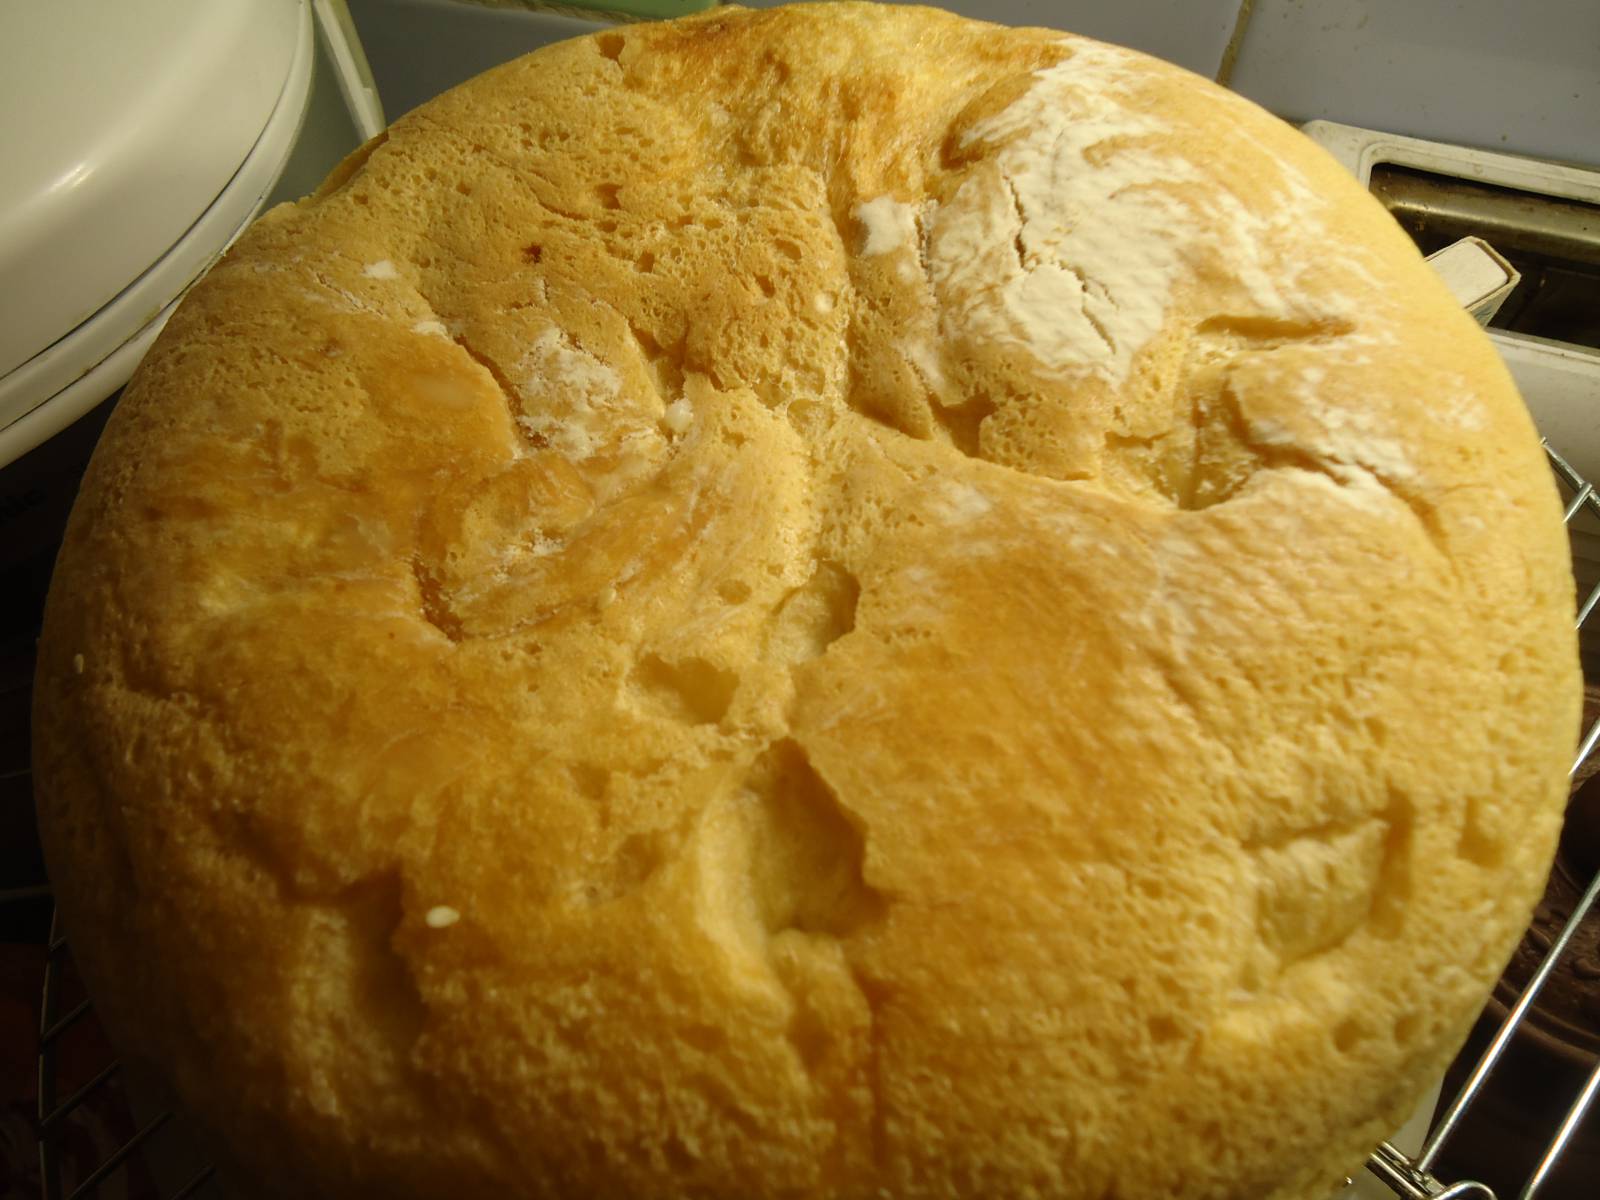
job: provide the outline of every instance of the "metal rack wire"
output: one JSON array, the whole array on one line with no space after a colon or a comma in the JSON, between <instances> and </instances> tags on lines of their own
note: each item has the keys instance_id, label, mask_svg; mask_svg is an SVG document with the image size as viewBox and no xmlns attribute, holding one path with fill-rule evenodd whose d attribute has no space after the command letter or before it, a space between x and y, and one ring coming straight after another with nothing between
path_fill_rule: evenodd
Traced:
<instances>
[{"instance_id":1,"label":"metal rack wire","mask_svg":"<svg viewBox=\"0 0 1600 1200\"><path fill-rule=\"evenodd\" d=\"M166 1109L131 1125L134 1131L79 1180L67 1180L63 1172L62 1150L66 1129L89 1101L120 1083L121 1067L111 1060L62 1095L61 1054L63 1043L91 1012L91 1000L68 995L70 949L52 918L43 982L38 1059L38 1138L43 1200L105 1200L104 1185L140 1157L150 1154L159 1139L182 1140L183 1118ZM1483 1093L1487 1083L1584 918L1600 897L1600 877L1597 873L1461 1088L1444 1104L1421 1151L1414 1158L1384 1142L1368 1162L1367 1169L1404 1200L1498 1200L1491 1187L1468 1179L1446 1184L1433 1173L1448 1142L1459 1131L1464 1114ZM1517 1200L1531 1200L1541 1190L1600 1092L1600 1066L1598 1062L1552 1134L1538 1163L1521 1188ZM1569 527L1585 512L1600 520L1600 492L1546 442L1545 449L1567 498L1565 517ZM201 1165L163 1196L164 1200L194 1200L203 1190L221 1197L213 1168ZM1600 740L1599 718L1585 732L1571 771L1575 774L1595 752ZM1600 608L1600 586L1598 582L1579 605L1578 624L1581 631Z\"/></svg>"},{"instance_id":2,"label":"metal rack wire","mask_svg":"<svg viewBox=\"0 0 1600 1200\"><path fill-rule=\"evenodd\" d=\"M1426 1177L1471 1104L1475 1101L1582 922L1600 895L1600 872L1597 872L1460 1091L1443 1111L1414 1165L1415 1171ZM1600 1060L1567 1110L1538 1163L1519 1194L1522 1200L1533 1197L1544 1183L1577 1130L1600 1087ZM1564 514L1569 528L1584 513L1600 518L1600 493L1545 441L1544 447L1560 482L1570 494ZM1569 774L1576 774L1600 744L1600 719L1595 720L1585 732ZM1600 604L1600 583L1595 584L1578 608L1577 625L1581 632Z\"/></svg>"},{"instance_id":3,"label":"metal rack wire","mask_svg":"<svg viewBox=\"0 0 1600 1200\"><path fill-rule=\"evenodd\" d=\"M45 966L40 1017L37 1107L41 1189L43 1200L85 1200L100 1196L100 1188L136 1156L149 1154L157 1137L165 1132L181 1136L182 1120L171 1109L163 1109L136 1125L133 1132L80 1179L68 1181L65 1176L62 1147L68 1124L85 1104L123 1082L121 1063L112 1059L62 1096L61 1052L66 1039L92 1011L92 1002L86 997L67 1003L65 980L70 950L52 915ZM173 1191L165 1194L167 1200L189 1200L214 1180L214 1168L203 1164Z\"/></svg>"}]
</instances>

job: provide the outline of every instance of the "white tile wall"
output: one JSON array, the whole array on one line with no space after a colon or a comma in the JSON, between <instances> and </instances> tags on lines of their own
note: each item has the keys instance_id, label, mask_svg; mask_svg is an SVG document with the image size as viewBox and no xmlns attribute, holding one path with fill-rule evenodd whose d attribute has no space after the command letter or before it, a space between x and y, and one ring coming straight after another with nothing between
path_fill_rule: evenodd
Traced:
<instances>
[{"instance_id":1,"label":"white tile wall","mask_svg":"<svg viewBox=\"0 0 1600 1200\"><path fill-rule=\"evenodd\" d=\"M1319 117L1381 130L1588 164L1600 164L1600 0L1255 0L1231 79L1233 88L1292 120Z\"/></svg>"},{"instance_id":2,"label":"white tile wall","mask_svg":"<svg viewBox=\"0 0 1600 1200\"><path fill-rule=\"evenodd\" d=\"M1016 26L1041 26L1069 31L1127 46L1170 60L1209 77L1215 76L1237 18L1241 0L926 0L934 6L975 18ZM774 7L784 0L738 0L747 7Z\"/></svg>"}]
</instances>

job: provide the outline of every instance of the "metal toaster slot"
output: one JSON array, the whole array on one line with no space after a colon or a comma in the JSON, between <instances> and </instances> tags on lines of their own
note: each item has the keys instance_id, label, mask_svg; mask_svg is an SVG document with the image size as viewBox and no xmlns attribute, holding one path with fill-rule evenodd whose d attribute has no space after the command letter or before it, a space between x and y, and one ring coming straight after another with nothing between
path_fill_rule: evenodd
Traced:
<instances>
[{"instance_id":1,"label":"metal toaster slot","mask_svg":"<svg viewBox=\"0 0 1600 1200\"><path fill-rule=\"evenodd\" d=\"M1464 237L1477 236L1489 242L1523 277L1489 324L1494 328L1587 347L1600 348L1600 206L1571 198L1557 197L1389 162L1373 163L1368 186L1425 253L1431 254Z\"/></svg>"}]
</instances>

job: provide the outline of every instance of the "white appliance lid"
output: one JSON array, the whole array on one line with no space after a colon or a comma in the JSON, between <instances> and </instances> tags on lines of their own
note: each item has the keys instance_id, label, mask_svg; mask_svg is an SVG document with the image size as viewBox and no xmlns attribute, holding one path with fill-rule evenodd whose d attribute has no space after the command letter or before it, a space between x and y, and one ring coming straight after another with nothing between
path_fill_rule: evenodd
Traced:
<instances>
[{"instance_id":1,"label":"white appliance lid","mask_svg":"<svg viewBox=\"0 0 1600 1200\"><path fill-rule=\"evenodd\" d=\"M285 84L294 56L303 0L54 0L0 5L0 374L12 370L76 327L161 257L220 193L260 135Z\"/></svg>"}]
</instances>

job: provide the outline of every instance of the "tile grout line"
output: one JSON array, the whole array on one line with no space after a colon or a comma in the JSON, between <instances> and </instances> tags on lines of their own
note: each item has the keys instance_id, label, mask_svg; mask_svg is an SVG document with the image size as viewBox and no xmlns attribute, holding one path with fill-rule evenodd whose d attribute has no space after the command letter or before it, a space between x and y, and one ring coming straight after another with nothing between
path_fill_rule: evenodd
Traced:
<instances>
[{"instance_id":1,"label":"tile grout line","mask_svg":"<svg viewBox=\"0 0 1600 1200\"><path fill-rule=\"evenodd\" d=\"M1231 79L1240 49L1252 12L1254 0L1240 0L1240 5L1232 33L1221 57L1215 78L1215 82L1224 87L1230 86Z\"/></svg>"}]
</instances>

